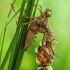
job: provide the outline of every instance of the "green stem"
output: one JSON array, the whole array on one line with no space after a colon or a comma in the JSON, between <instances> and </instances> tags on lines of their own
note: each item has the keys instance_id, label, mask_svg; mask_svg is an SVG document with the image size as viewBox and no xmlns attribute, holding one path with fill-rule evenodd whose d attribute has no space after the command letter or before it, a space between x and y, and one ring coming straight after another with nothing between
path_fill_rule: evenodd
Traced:
<instances>
[{"instance_id":1,"label":"green stem","mask_svg":"<svg viewBox=\"0 0 70 70\"><path fill-rule=\"evenodd\" d=\"M0 45L1 46L0 55L0 67L1 65L1 60L3 48L5 37L6 31L8 20L11 14L12 10L12 9L11 7L8 15L7 14L6 26L4 30L4 34L3 31L0 33L3 33L3 38L1 38L2 41ZM14 5L16 1L16 0L13 1L15 2L11 3ZM1 37L2 37L2 36L1 35Z\"/></svg>"},{"instance_id":2,"label":"green stem","mask_svg":"<svg viewBox=\"0 0 70 70\"><path fill-rule=\"evenodd\" d=\"M9 65L8 66L8 70L19 70L22 60L24 53L24 49L23 51L25 39L27 31L28 25L25 26L21 27L19 27L17 26L16 32L9 47L7 52L2 63L0 67L1 70L3 70L8 59L9 55L10 55ZM36 1L36 4L37 5L39 0L37 0L37 1L35 0L27 0L26 13L26 15L30 17L32 14L33 13L34 15L32 16L34 16L36 11L36 7L35 6L34 12L31 11L33 11L33 5L35 2ZM20 11L19 20L18 18L18 23L24 23L29 21L29 19L26 19L23 15L23 11L25 6L26 0L23 0L22 5L22 6L19 11ZM13 16L12 20L14 18ZM9 20L8 24L10 22ZM17 12L18 14L18 11Z\"/></svg>"},{"instance_id":3,"label":"green stem","mask_svg":"<svg viewBox=\"0 0 70 70\"><path fill-rule=\"evenodd\" d=\"M27 29L28 28L28 25L27 26L21 27L21 30L20 33L19 32L20 36L19 36L19 42L16 44L16 46L14 46L15 48L13 48L12 52L11 52L10 61L9 61L10 62L8 67L8 70L19 70L22 60L24 54L23 46L24 47L25 37L26 37ZM33 10L33 4L34 4L35 0L28 0L28 2L27 2L27 7L26 7L26 15L30 17L32 13L32 10ZM18 23L24 23L24 22L28 22L29 21L29 19L27 19L25 17L23 17L23 9L24 9L24 6L25 4L24 4L26 0L23 0L22 5L20 12ZM36 10L34 12L36 11ZM36 8L35 8L36 9ZM17 28L18 29L18 28ZM17 37L16 37L17 38Z\"/></svg>"}]
</instances>

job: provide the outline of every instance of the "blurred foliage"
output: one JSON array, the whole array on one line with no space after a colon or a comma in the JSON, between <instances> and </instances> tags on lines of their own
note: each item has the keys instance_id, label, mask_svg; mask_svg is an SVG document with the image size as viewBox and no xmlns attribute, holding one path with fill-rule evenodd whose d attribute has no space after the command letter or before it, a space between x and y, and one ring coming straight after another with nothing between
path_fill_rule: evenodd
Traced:
<instances>
[{"instance_id":1,"label":"blurred foliage","mask_svg":"<svg viewBox=\"0 0 70 70\"><path fill-rule=\"evenodd\" d=\"M69 55L70 51L70 47L69 49L70 43L70 26L69 28L70 24L70 17L69 19L70 15L70 7L69 9L70 5L70 0L39 0L39 5L41 5L43 9L43 11L48 7L50 8L51 6L52 10L52 15L50 19L49 17L49 23L51 26L54 32L56 39L59 41L58 44L57 43L54 47L54 50L56 55L59 56L59 60L55 55L54 63L53 66L52 64L54 70L70 70L70 61L69 63L70 57L70 53ZM25 52L24 57L22 61L22 63L20 69L21 70L37 70L37 65L35 59L35 48L38 47L40 40L41 42L42 36L41 34L38 34L37 39L36 37L36 41L37 42L33 43L32 47L29 48L28 51ZM8 12L10 8L10 3L14 0L10 0L4 1L6 0L0 0L0 33L1 31L5 26L5 22ZM12 39L15 32L16 27L15 20L13 20L8 26L8 31L7 31L4 45L2 59L2 61L4 57L10 43ZM22 1L20 0L21 1L17 1L16 6L16 10L19 6L20 8L20 5ZM39 15L39 11L37 9L36 16L37 16ZM6 70L8 66L8 61L5 67L5 70Z\"/></svg>"}]
</instances>

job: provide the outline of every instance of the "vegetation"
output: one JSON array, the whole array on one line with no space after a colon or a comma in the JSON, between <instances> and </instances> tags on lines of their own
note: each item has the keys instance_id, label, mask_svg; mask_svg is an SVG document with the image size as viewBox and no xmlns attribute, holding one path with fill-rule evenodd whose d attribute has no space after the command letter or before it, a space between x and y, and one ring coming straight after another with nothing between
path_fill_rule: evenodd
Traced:
<instances>
[{"instance_id":1,"label":"vegetation","mask_svg":"<svg viewBox=\"0 0 70 70\"><path fill-rule=\"evenodd\" d=\"M24 53L23 46L24 48L24 43L25 39L28 26L29 25L25 26L22 27L21 25L20 27L18 26L17 26L15 34L11 42L6 54L2 63L0 67L1 70L3 70L7 61L10 55L10 57L8 66L8 70L19 70L19 68L21 64ZM22 2L21 8L15 13L21 12L19 14L18 22L19 24L24 23L29 21L30 20L26 18L25 19L24 14L23 12L26 6L26 10L25 15L30 16L28 17L33 16L34 16L36 11L36 7L34 8L34 12L33 10L33 6L35 2L36 1L36 6L38 4L38 0L27 0L28 1L24 0ZM16 15L12 17L11 20L7 21L6 20L6 25L4 29L3 39L2 40L2 44L0 41L1 45L1 50L0 59L2 54L3 48L3 46L5 37L7 26L12 20L14 18L16 18L14 17L18 15ZM8 20L10 16L12 11L12 7L11 7L10 11L7 18ZM14 0L13 4L12 2L12 5L13 7L14 5L16 1L17 0ZM1 62L1 58L0 60Z\"/></svg>"}]
</instances>

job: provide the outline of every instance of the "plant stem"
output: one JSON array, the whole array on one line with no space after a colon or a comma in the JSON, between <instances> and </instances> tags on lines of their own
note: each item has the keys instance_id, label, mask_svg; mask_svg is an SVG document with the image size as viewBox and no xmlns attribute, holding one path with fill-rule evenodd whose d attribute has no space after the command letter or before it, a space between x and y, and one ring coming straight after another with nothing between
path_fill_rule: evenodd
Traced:
<instances>
[{"instance_id":1,"label":"plant stem","mask_svg":"<svg viewBox=\"0 0 70 70\"><path fill-rule=\"evenodd\" d=\"M0 47L1 51L0 49L0 69L1 67L1 60L3 48L5 37L6 31L8 20L11 14L12 10L12 8L10 8L10 10L7 16L6 21L6 25L4 29L4 34L2 29L1 34L3 33L3 38L2 38L1 38L0 42L1 40L0 45L1 49ZM14 5L16 1L17 0L14 0L12 4ZM2 37L2 34L1 36Z\"/></svg>"},{"instance_id":2,"label":"plant stem","mask_svg":"<svg viewBox=\"0 0 70 70\"><path fill-rule=\"evenodd\" d=\"M19 31L19 36L18 36L19 39L18 39L19 41L16 44L15 46L13 46L13 49L12 49L11 56L10 56L9 66L8 66L8 70L19 70L21 63L22 62L23 54L24 54L23 46L24 47L25 37L26 37L27 29L28 28L28 25L24 26L24 27L17 27L17 29L19 28L18 32ZM24 22L28 22L29 21L29 19L27 19L23 16L23 10L25 6L25 2L26 2L26 0L23 0L22 5L20 12L18 23L24 23ZM28 0L28 2L27 2L27 7L26 7L26 15L30 17L32 13L32 10L33 10L33 4L34 4L35 0ZM35 12L36 10L34 11ZM20 29L21 29L21 32ZM16 31L17 32L17 30ZM35 8L36 9L36 8ZM16 37L17 38L17 37Z\"/></svg>"},{"instance_id":3,"label":"plant stem","mask_svg":"<svg viewBox=\"0 0 70 70\"><path fill-rule=\"evenodd\" d=\"M0 67L0 70L3 70L8 59L8 58L10 54L9 66L8 64L8 70L19 70L22 60L24 52L23 47L24 49L24 44L27 31L28 25L21 27L17 26L15 35L14 36L10 45L6 54L2 63ZM26 13L26 15L30 17L32 14L32 12L34 17L36 10L36 6L35 8L33 13L33 5L35 2L36 1L36 4L37 5L39 0L37 0L38 1L35 0L27 0ZM29 19L26 19L23 14L24 7L25 9L26 0L23 0L22 5L19 11L20 11L20 13L18 21L19 24L24 23L29 21ZM14 17L13 15L12 20ZM14 1L15 1L16 0L14 0ZM18 11L17 12L18 14ZM8 23L9 23L9 22L8 21ZM8 24L7 23L7 25L8 25Z\"/></svg>"}]
</instances>

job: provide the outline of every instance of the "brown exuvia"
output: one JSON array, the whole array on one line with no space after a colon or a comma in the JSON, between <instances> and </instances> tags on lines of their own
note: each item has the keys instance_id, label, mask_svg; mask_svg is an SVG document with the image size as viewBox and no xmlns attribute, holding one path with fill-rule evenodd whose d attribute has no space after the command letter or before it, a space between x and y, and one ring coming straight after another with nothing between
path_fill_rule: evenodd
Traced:
<instances>
[{"instance_id":1,"label":"brown exuvia","mask_svg":"<svg viewBox=\"0 0 70 70\"><path fill-rule=\"evenodd\" d=\"M38 8L40 12L40 16L34 17L27 17L25 14L26 18L34 18L34 19L26 23L22 24L18 24L18 26L30 24L30 25L27 31L25 42L24 45L25 43L24 48L25 52L32 44L33 43L35 38L36 38L36 34L39 32L44 34L43 37L42 41L38 48L36 50L36 57L38 65L38 70L49 70L48 66L49 67L50 65L50 68L54 58L54 54L53 47L56 42L57 42L54 36L54 35L53 31L51 27L48 23L48 18L51 17L52 11L52 10L48 8L43 12L42 11L41 5L40 8Z\"/></svg>"},{"instance_id":2,"label":"brown exuvia","mask_svg":"<svg viewBox=\"0 0 70 70\"><path fill-rule=\"evenodd\" d=\"M34 18L34 19L27 23L19 24L16 25L20 26L30 24L30 25L27 32L25 41L24 45L25 43L24 48L25 52L32 44L34 41L34 40L36 37L37 32L40 32L46 34L47 38L47 40L51 42L52 43L51 46L53 46L54 45L56 41L55 40L54 34L49 24L48 23L48 18L51 17L52 11L52 10L48 8L43 12L42 13L42 8L39 4L38 6L41 8L38 8L40 12L40 16L34 17L28 17L25 15L26 18ZM11 5L13 9L14 13L15 11L15 10L13 6L14 5ZM16 12L15 15L16 17ZM34 4L34 6L35 6L35 5Z\"/></svg>"},{"instance_id":3,"label":"brown exuvia","mask_svg":"<svg viewBox=\"0 0 70 70\"><path fill-rule=\"evenodd\" d=\"M36 17L31 21L25 24L29 24L30 22L30 27L28 29L26 37L24 50L26 51L32 44L36 36L37 32L46 33L48 36L47 36L49 39L49 34L50 35L54 33L50 31L53 30L51 28L48 24L48 19L51 15L51 10L47 8L45 11L46 12L42 12L41 8L40 10L39 8L41 15L37 17ZM52 41L52 36L51 38ZM25 25L24 23L23 25ZM53 36L54 37L54 34ZM55 39L56 38L54 38L54 39Z\"/></svg>"}]
</instances>

